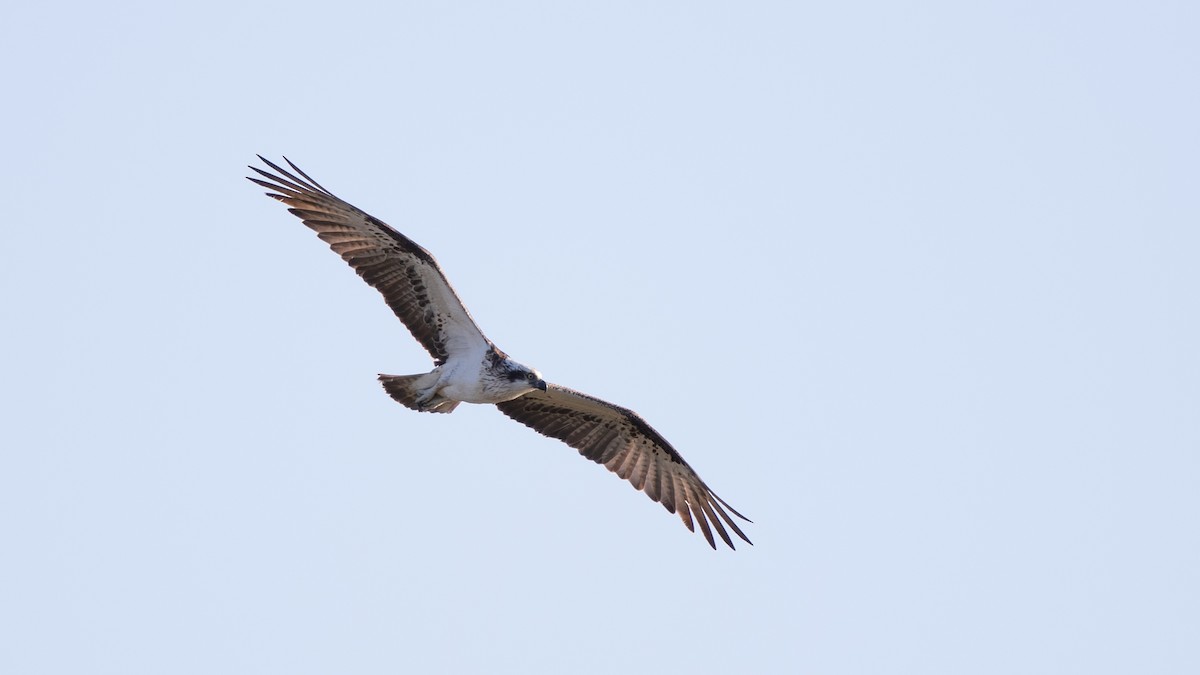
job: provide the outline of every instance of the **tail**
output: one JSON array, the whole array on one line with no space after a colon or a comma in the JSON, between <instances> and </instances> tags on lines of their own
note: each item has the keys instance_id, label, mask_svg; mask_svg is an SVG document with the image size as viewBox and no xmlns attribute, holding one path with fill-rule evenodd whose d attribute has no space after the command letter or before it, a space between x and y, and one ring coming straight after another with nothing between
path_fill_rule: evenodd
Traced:
<instances>
[{"instance_id":1,"label":"tail","mask_svg":"<svg viewBox=\"0 0 1200 675\"><path fill-rule=\"evenodd\" d=\"M451 413L460 402L435 395L427 400L422 400L428 397L422 395L422 390L436 382L436 376L433 372L420 374L400 376L380 374L378 378L387 392L394 400L411 409L422 412ZM421 380L430 376L433 375L434 382L428 382L423 388Z\"/></svg>"}]
</instances>

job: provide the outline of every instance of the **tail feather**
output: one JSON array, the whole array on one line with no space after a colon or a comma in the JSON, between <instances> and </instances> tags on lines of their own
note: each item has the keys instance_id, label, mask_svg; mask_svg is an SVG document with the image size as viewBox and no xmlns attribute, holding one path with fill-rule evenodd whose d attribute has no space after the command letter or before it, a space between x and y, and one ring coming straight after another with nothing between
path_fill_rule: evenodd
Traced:
<instances>
[{"instance_id":1,"label":"tail feather","mask_svg":"<svg viewBox=\"0 0 1200 675\"><path fill-rule=\"evenodd\" d=\"M437 397L423 405L419 404L421 384L422 378L427 378L431 373L399 376L382 374L378 376L384 388L393 399L412 410L423 412L450 413L456 408L459 402Z\"/></svg>"}]
</instances>

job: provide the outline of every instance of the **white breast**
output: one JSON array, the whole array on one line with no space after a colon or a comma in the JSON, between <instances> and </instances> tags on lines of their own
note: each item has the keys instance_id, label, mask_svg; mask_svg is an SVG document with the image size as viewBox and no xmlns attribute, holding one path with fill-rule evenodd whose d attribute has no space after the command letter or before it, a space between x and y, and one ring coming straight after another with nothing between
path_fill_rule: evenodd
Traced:
<instances>
[{"instance_id":1,"label":"white breast","mask_svg":"<svg viewBox=\"0 0 1200 675\"><path fill-rule=\"evenodd\" d=\"M481 404L492 404L514 399L532 390L525 380L512 381L503 376L496 377L490 370L490 362L486 350L446 361L439 369L440 373L437 386L439 395L452 400Z\"/></svg>"}]
</instances>

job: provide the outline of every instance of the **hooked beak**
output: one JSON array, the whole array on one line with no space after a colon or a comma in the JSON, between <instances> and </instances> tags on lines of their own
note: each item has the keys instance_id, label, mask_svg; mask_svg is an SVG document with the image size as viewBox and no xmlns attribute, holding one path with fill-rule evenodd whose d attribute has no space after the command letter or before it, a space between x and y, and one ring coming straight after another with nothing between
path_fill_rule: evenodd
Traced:
<instances>
[{"instance_id":1,"label":"hooked beak","mask_svg":"<svg viewBox=\"0 0 1200 675\"><path fill-rule=\"evenodd\" d=\"M547 383L542 379L538 379L535 384L536 388L544 392L547 390Z\"/></svg>"}]
</instances>

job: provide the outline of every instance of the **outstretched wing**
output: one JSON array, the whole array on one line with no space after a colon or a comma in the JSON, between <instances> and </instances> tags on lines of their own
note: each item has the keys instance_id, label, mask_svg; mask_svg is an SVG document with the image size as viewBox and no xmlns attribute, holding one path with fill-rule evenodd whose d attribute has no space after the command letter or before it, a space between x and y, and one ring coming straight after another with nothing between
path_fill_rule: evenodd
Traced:
<instances>
[{"instance_id":1,"label":"outstretched wing","mask_svg":"<svg viewBox=\"0 0 1200 675\"><path fill-rule=\"evenodd\" d=\"M298 176L259 156L276 174L249 166L266 180L250 177L251 181L270 190L267 194L289 206L289 211L298 217L350 265L370 285L380 292L395 314L440 365L457 353L483 352L491 345L461 302L434 258L430 253L388 225L340 199L314 181L289 160L285 160Z\"/></svg>"},{"instance_id":2,"label":"outstretched wing","mask_svg":"<svg viewBox=\"0 0 1200 675\"><path fill-rule=\"evenodd\" d=\"M715 548L710 522L724 542L734 549L726 525L744 541L751 543L730 515L749 521L711 491L671 445L642 418L634 412L568 388L550 384L545 392L536 390L512 400L495 404L504 414L547 436L562 440L585 457L603 465L665 507L669 512L678 514L687 528L694 532L693 520L698 523L708 543Z\"/></svg>"}]
</instances>

